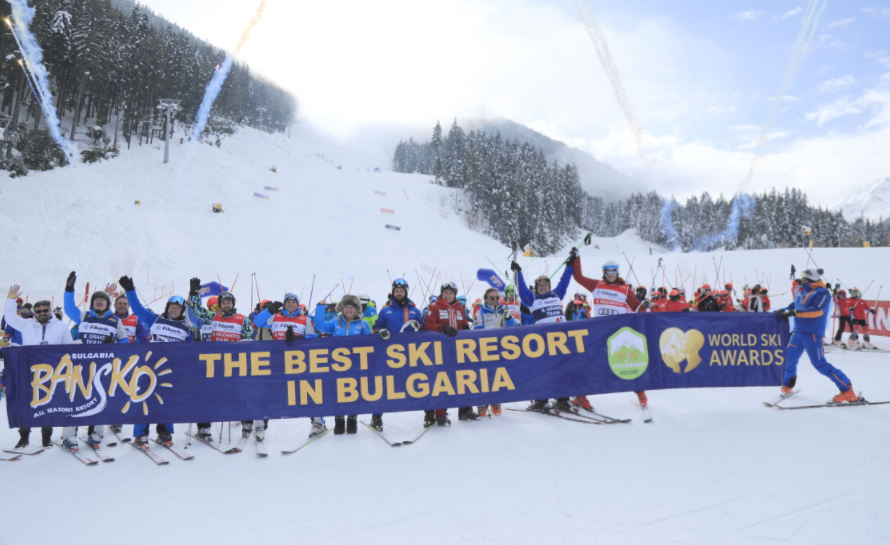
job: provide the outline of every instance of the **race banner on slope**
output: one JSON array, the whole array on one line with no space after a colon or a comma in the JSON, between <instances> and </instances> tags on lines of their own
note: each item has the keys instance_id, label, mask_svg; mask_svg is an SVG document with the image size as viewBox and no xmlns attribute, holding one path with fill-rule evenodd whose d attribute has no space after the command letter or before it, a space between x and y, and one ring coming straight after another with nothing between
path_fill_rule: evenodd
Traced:
<instances>
[{"instance_id":1,"label":"race banner on slope","mask_svg":"<svg viewBox=\"0 0 890 545\"><path fill-rule=\"evenodd\" d=\"M264 190L271 191L275 191L275 192L279 191L279 188L275 187L268 186L264 186Z\"/></svg>"},{"instance_id":2,"label":"race banner on slope","mask_svg":"<svg viewBox=\"0 0 890 545\"><path fill-rule=\"evenodd\" d=\"M253 194L254 197L268 200L271 198L267 195L266 195L259 193L253 193Z\"/></svg>"},{"instance_id":3,"label":"race banner on slope","mask_svg":"<svg viewBox=\"0 0 890 545\"><path fill-rule=\"evenodd\" d=\"M380 211L382 213L389 214L393 214L395 213L394 210L389 209L385 208L381 208Z\"/></svg>"},{"instance_id":4,"label":"race banner on slope","mask_svg":"<svg viewBox=\"0 0 890 545\"><path fill-rule=\"evenodd\" d=\"M293 342L177 343L36 346L5 348L9 427L222 421L410 411L628 391L712 387L779 386L783 376L789 324L769 313L647 313L531 326L462 331L455 339L436 332L395 333L387 342L376 335L304 339Z\"/></svg>"},{"instance_id":5,"label":"race banner on slope","mask_svg":"<svg viewBox=\"0 0 890 545\"><path fill-rule=\"evenodd\" d=\"M386 193L384 192L379 191L375 190L374 193L375 194L381 196L386 196Z\"/></svg>"},{"instance_id":6,"label":"race banner on slope","mask_svg":"<svg viewBox=\"0 0 890 545\"><path fill-rule=\"evenodd\" d=\"M388 229L398 231L402 230L401 229L401 228L397 226L386 224L385 223L385 228Z\"/></svg>"},{"instance_id":7,"label":"race banner on slope","mask_svg":"<svg viewBox=\"0 0 890 545\"><path fill-rule=\"evenodd\" d=\"M876 314L869 316L870 333L879 336L890 336L890 301L877 301L876 305L872 308L876 309Z\"/></svg>"}]
</instances>

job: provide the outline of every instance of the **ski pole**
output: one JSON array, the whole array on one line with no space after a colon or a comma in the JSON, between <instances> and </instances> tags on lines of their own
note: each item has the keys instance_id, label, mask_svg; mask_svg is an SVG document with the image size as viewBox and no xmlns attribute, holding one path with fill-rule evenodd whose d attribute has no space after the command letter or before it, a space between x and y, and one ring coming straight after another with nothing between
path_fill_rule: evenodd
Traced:
<instances>
[{"instance_id":1,"label":"ski pole","mask_svg":"<svg viewBox=\"0 0 890 545\"><path fill-rule=\"evenodd\" d=\"M303 296L305 288L305 283L303 287L301 290L300 298L300 302L303 302ZM311 301L311 297L310 295L310 299Z\"/></svg>"},{"instance_id":2,"label":"ski pole","mask_svg":"<svg viewBox=\"0 0 890 545\"><path fill-rule=\"evenodd\" d=\"M189 423L188 427L187 438L187 442L185 446L183 447L186 449L189 447L190 443L191 436L192 430L192 423Z\"/></svg>"},{"instance_id":3,"label":"ski pole","mask_svg":"<svg viewBox=\"0 0 890 545\"><path fill-rule=\"evenodd\" d=\"M221 445L222 440L223 436L223 428L224 422L220 422L219 442L218 444Z\"/></svg>"},{"instance_id":4,"label":"ski pole","mask_svg":"<svg viewBox=\"0 0 890 545\"><path fill-rule=\"evenodd\" d=\"M635 274L635 272L633 269L633 265L628 258L625 252L622 252L625 258L628 263L630 268L630 273L628 274L633 274L634 278L637 282L638 287L641 284Z\"/></svg>"},{"instance_id":5,"label":"ski pole","mask_svg":"<svg viewBox=\"0 0 890 545\"><path fill-rule=\"evenodd\" d=\"M232 426L231 421L229 421L228 426L228 443L231 444L231 428Z\"/></svg>"},{"instance_id":6,"label":"ski pole","mask_svg":"<svg viewBox=\"0 0 890 545\"><path fill-rule=\"evenodd\" d=\"M344 295L344 297L347 293L345 287L345 282L343 281L343 277L341 277L341 284L343 289Z\"/></svg>"},{"instance_id":7,"label":"ski pole","mask_svg":"<svg viewBox=\"0 0 890 545\"><path fill-rule=\"evenodd\" d=\"M590 245L590 239L593 233L591 232L586 235L578 245L573 247L577 250L583 245ZM551 281L566 263L564 261L550 276Z\"/></svg>"},{"instance_id":8,"label":"ski pole","mask_svg":"<svg viewBox=\"0 0 890 545\"><path fill-rule=\"evenodd\" d=\"M256 284L256 286L257 296L258 300L262 301L259 290L258 283L258 278L255 272L254 274L254 280Z\"/></svg>"},{"instance_id":9,"label":"ski pole","mask_svg":"<svg viewBox=\"0 0 890 545\"><path fill-rule=\"evenodd\" d=\"M420 278L419 272L418 272L416 268L415 267L415 272L418 279L418 284L420 284L423 296L425 301L427 297L425 288Z\"/></svg>"},{"instance_id":10,"label":"ski pole","mask_svg":"<svg viewBox=\"0 0 890 545\"><path fill-rule=\"evenodd\" d=\"M483 254L486 258L493 266L495 271L499 273L499 268L487 255ZM509 275L505 273L505 276L507 276L507 279L510 284L512 284L512 280L510 279L510 275Z\"/></svg>"},{"instance_id":11,"label":"ski pole","mask_svg":"<svg viewBox=\"0 0 890 545\"><path fill-rule=\"evenodd\" d=\"M462 275L462 271L460 274L461 282L461 286L464 291L462 292L466 295L468 295L467 291L465 287L464 281Z\"/></svg>"},{"instance_id":12,"label":"ski pole","mask_svg":"<svg viewBox=\"0 0 890 545\"><path fill-rule=\"evenodd\" d=\"M315 274L313 274L313 278L312 285L310 293L309 303L312 304L312 296L314 292L314 288ZM307 315L308 313L308 309L309 305L307 305ZM302 291L301 293L301 299L302 297Z\"/></svg>"},{"instance_id":13,"label":"ski pole","mask_svg":"<svg viewBox=\"0 0 890 545\"><path fill-rule=\"evenodd\" d=\"M352 293L352 288L354 284L354 281L355 277L353 275L353 278L352 278L349 292Z\"/></svg>"},{"instance_id":14,"label":"ski pole","mask_svg":"<svg viewBox=\"0 0 890 545\"><path fill-rule=\"evenodd\" d=\"M235 286L237 283L238 279L240 276L240 271L237 275L236 273L236 278L231 288L230 287L230 291L233 291Z\"/></svg>"},{"instance_id":15,"label":"ski pole","mask_svg":"<svg viewBox=\"0 0 890 545\"><path fill-rule=\"evenodd\" d=\"M392 280L391 275L388 269L387 268L387 273L390 280L391 285L392 284Z\"/></svg>"}]
</instances>

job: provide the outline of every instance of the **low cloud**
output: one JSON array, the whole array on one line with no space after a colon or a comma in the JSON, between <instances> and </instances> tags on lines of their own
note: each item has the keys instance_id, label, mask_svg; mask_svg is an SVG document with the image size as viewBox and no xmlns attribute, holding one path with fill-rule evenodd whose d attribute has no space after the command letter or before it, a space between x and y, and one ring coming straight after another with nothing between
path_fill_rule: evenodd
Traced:
<instances>
[{"instance_id":1,"label":"low cloud","mask_svg":"<svg viewBox=\"0 0 890 545\"><path fill-rule=\"evenodd\" d=\"M782 20L790 18L795 17L803 12L803 8L799 6L780 16Z\"/></svg>"},{"instance_id":2,"label":"low cloud","mask_svg":"<svg viewBox=\"0 0 890 545\"><path fill-rule=\"evenodd\" d=\"M847 29L854 21L855 23L855 18L847 18L835 21L834 21L825 26L829 29L838 29L836 28Z\"/></svg>"},{"instance_id":3,"label":"low cloud","mask_svg":"<svg viewBox=\"0 0 890 545\"><path fill-rule=\"evenodd\" d=\"M852 75L847 75L842 77L828 80L819 84L817 88L819 92L826 93L836 92L856 83L856 78Z\"/></svg>"},{"instance_id":4,"label":"low cloud","mask_svg":"<svg viewBox=\"0 0 890 545\"><path fill-rule=\"evenodd\" d=\"M855 102L851 102L846 99L840 99L831 103L822 105L814 112L806 113L806 119L810 121L816 121L817 125L821 126L832 120L849 115L857 114L863 111L861 107Z\"/></svg>"},{"instance_id":5,"label":"low cloud","mask_svg":"<svg viewBox=\"0 0 890 545\"><path fill-rule=\"evenodd\" d=\"M754 22L764 15L763 11L753 11L749 11L739 12L734 15L734 19L735 18L742 23L750 22Z\"/></svg>"},{"instance_id":6,"label":"low cloud","mask_svg":"<svg viewBox=\"0 0 890 545\"><path fill-rule=\"evenodd\" d=\"M877 20L890 20L890 9L886 8L878 8L871 7L865 8L862 11L870 15L872 19Z\"/></svg>"}]
</instances>

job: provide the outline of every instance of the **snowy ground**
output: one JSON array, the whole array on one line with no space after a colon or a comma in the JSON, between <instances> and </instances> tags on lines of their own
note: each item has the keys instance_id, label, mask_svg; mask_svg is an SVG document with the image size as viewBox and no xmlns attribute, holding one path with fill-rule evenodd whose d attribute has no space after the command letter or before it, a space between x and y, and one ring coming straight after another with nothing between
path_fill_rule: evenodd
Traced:
<instances>
[{"instance_id":1,"label":"snowy ground","mask_svg":"<svg viewBox=\"0 0 890 545\"><path fill-rule=\"evenodd\" d=\"M642 424L633 394L603 395L591 400L602 413L635 419L628 425L588 426L532 414L505 412L503 417L472 423L455 422L451 429L434 429L415 445L391 448L361 425L357 436L327 436L291 457L277 452L300 443L309 431L306 419L272 422L267 437L270 457L258 460L250 451L226 457L199 443L188 450L197 457L188 463L160 450L171 464L159 468L126 444L108 450L117 461L87 468L57 449L14 462L0 462L3 486L0 507L8 517L0 532L1 544L154 543L535 543L572 539L620 544L890 543L890 467L887 462L890 405L781 412L761 405L775 397L777 388L654 391L649 396L655 423ZM0 287L20 282L30 298L60 297L67 272L78 270L80 293L86 281L101 286L125 273L133 275L144 296L153 289L146 280L173 282L182 295L191 276L233 282L241 311L249 309L251 272L257 272L261 296L278 299L286 290L304 290L307 302L314 273L316 301L342 281L382 301L390 284L387 271L417 284L415 268L428 279L434 267L467 288L488 256L505 269L509 249L467 228L448 204L455 194L427 183L429 176L388 173L384 164L353 154L303 126L290 139L246 130L225 141L221 149L201 147L188 169L182 169L183 148L174 145L171 166L161 164L161 150L143 146L103 164L31 174L27 178L0 182L0 217L5 235L0 270ZM597 276L600 262L614 258L627 273L623 252L634 262L640 282L648 286L659 257L667 264L660 284L673 284L673 270L713 282L715 257L738 286L765 277L775 295L787 290L790 264L802 270L809 259L802 249L670 255L628 233L581 249L587 276ZM813 255L828 277L862 289L875 280L866 297L874 297L890 262L887 249L817 249ZM888 355L832 352L827 358L843 369L869 400L890 400ZM804 357L794 404L822 403L835 393L830 382L814 372ZM420 432L421 412L384 415L386 432L400 438ZM557 269L563 256L532 262L529 275ZM15 430L2 430L0 444L10 448L18 439ZM210 213L213 202L222 202L225 214ZM184 427L177 426L176 443L184 444ZM386 223L402 226L401 233L383 229ZM478 298L484 289L477 283L469 297ZM272 196L268 201L251 197L254 191ZM791 299L787 295L774 298L774 307ZM890 338L875 343L890 349Z\"/></svg>"}]
</instances>

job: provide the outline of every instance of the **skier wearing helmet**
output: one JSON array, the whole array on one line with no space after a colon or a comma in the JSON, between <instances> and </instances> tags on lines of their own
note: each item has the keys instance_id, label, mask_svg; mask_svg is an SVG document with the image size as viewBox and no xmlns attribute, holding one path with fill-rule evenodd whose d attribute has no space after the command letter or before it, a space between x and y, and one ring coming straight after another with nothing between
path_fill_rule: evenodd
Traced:
<instances>
[{"instance_id":1,"label":"skier wearing helmet","mask_svg":"<svg viewBox=\"0 0 890 545\"><path fill-rule=\"evenodd\" d=\"M566 262L568 268L573 271L573 276L576 282L591 292L593 304L592 318L620 315L628 313L645 312L645 308L619 274L619 265L614 261L608 261L602 265L602 279L598 280L585 277L582 271L580 258L575 247L573 248ZM586 396L576 396L572 401L572 406L590 411L594 411ZM636 392L641 407L647 408L647 398L644 391ZM663 310L667 311L667 302Z\"/></svg>"},{"instance_id":2,"label":"skier wearing helmet","mask_svg":"<svg viewBox=\"0 0 890 545\"><path fill-rule=\"evenodd\" d=\"M456 283L448 281L442 284L439 297L428 308L424 318L423 331L437 331L445 334L452 338L457 336L459 330L470 329L465 307L457 300L458 290ZM444 426L450 425L446 409L438 409L434 411L426 409L424 425L428 427L435 423ZM460 407L458 411L459 420L471 421L479 419L479 415L475 413L471 407Z\"/></svg>"},{"instance_id":3,"label":"skier wearing helmet","mask_svg":"<svg viewBox=\"0 0 890 545\"><path fill-rule=\"evenodd\" d=\"M868 319L867 314L876 314L876 310L871 308L867 301L863 300L861 291L855 287L850 290L850 300L847 311L852 323L852 332L848 341L848 346L852 348L861 348L874 349L875 347L870 342ZM853 328L858 325L863 329L863 342L861 346L858 341L858 334Z\"/></svg>"},{"instance_id":4,"label":"skier wearing helmet","mask_svg":"<svg viewBox=\"0 0 890 545\"><path fill-rule=\"evenodd\" d=\"M842 334L848 326L851 334L851 335L855 333L855 331L849 311L852 300L847 298L846 290L841 289L837 291L835 295L836 301L836 313L839 319L839 326L836 334L834 338L834 343L841 344Z\"/></svg>"},{"instance_id":5,"label":"skier wearing helmet","mask_svg":"<svg viewBox=\"0 0 890 545\"><path fill-rule=\"evenodd\" d=\"M191 278L190 283L190 288L188 304L202 323L211 326L210 342L233 342L252 339L254 334L249 318L237 312L235 296L230 292L223 292L217 297L219 308L215 313L202 308L199 293L201 282L199 278ZM203 441L211 441L210 423L198 423L197 438ZM253 421L242 421L242 435L245 439L253 430ZM265 425L256 427L256 436L258 443L264 440ZM258 424L263 422L258 420Z\"/></svg>"},{"instance_id":6,"label":"skier wearing helmet","mask_svg":"<svg viewBox=\"0 0 890 545\"><path fill-rule=\"evenodd\" d=\"M719 293L711 290L711 286L705 283L701 288L701 295L696 304L696 310L700 312L719 312L723 310L723 303L718 299Z\"/></svg>"}]
</instances>

